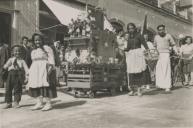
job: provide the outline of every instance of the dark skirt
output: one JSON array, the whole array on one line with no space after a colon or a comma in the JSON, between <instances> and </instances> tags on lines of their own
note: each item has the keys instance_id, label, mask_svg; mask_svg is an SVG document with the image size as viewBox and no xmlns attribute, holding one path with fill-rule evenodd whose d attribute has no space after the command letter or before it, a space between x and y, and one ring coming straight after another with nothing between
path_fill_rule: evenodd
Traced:
<instances>
[{"instance_id":1,"label":"dark skirt","mask_svg":"<svg viewBox=\"0 0 193 128\"><path fill-rule=\"evenodd\" d=\"M3 69L4 68L0 67L0 88L3 88L4 86L3 73L2 75Z\"/></svg>"},{"instance_id":2,"label":"dark skirt","mask_svg":"<svg viewBox=\"0 0 193 128\"><path fill-rule=\"evenodd\" d=\"M146 70L140 73L130 73L129 76L129 85L134 86L132 85L136 85L140 87L143 85L146 85L151 84L151 80L150 73L148 68L146 68Z\"/></svg>"},{"instance_id":3,"label":"dark skirt","mask_svg":"<svg viewBox=\"0 0 193 128\"><path fill-rule=\"evenodd\" d=\"M183 73L187 74L188 73L193 72L193 60L183 60Z\"/></svg>"},{"instance_id":4,"label":"dark skirt","mask_svg":"<svg viewBox=\"0 0 193 128\"><path fill-rule=\"evenodd\" d=\"M41 96L51 98L55 98L57 97L56 82L56 70L53 70L51 74L48 76L49 86L50 87L45 87L33 88L29 88L29 92L28 92L30 96L35 98Z\"/></svg>"}]
</instances>

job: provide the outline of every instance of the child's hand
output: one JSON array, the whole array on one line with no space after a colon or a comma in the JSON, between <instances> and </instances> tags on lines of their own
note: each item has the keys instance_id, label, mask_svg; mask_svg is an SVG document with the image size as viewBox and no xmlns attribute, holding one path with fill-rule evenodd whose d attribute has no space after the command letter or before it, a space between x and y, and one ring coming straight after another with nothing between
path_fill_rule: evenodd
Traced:
<instances>
[{"instance_id":1,"label":"child's hand","mask_svg":"<svg viewBox=\"0 0 193 128\"><path fill-rule=\"evenodd\" d=\"M50 75L53 69L53 67L54 66L50 65L48 67L48 75Z\"/></svg>"},{"instance_id":2,"label":"child's hand","mask_svg":"<svg viewBox=\"0 0 193 128\"><path fill-rule=\"evenodd\" d=\"M25 89L28 90L29 90L29 86L25 86Z\"/></svg>"}]
</instances>

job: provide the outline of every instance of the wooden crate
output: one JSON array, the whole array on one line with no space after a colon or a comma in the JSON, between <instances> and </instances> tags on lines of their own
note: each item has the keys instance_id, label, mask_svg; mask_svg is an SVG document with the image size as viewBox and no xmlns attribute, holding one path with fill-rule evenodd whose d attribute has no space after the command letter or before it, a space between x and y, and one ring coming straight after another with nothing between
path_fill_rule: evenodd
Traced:
<instances>
[{"instance_id":1,"label":"wooden crate","mask_svg":"<svg viewBox=\"0 0 193 128\"><path fill-rule=\"evenodd\" d=\"M108 64L109 58L115 58L115 45L113 41L113 34L109 35L109 33L105 31L93 31L90 38L86 37L82 38L66 38L65 41L68 42L72 49L78 49L76 48L83 49L93 49L93 51L95 51L97 56L101 56L103 59L101 63L82 64L74 65L69 66L68 77L68 86L72 88L76 91L76 90L80 90L86 92L90 91L91 97L97 91L106 90L110 91L112 93L114 92L115 88L122 86L122 77L121 77L123 74L121 65L115 64Z\"/></svg>"}]
</instances>

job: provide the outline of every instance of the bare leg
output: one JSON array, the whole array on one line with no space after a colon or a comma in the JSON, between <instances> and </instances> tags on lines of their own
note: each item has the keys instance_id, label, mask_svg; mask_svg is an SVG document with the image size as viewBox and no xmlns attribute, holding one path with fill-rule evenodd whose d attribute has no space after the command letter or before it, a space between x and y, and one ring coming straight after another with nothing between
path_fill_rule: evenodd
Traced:
<instances>
[{"instance_id":1,"label":"bare leg","mask_svg":"<svg viewBox=\"0 0 193 128\"><path fill-rule=\"evenodd\" d=\"M138 96L142 96L141 87L138 87L137 90L137 94Z\"/></svg>"},{"instance_id":2,"label":"bare leg","mask_svg":"<svg viewBox=\"0 0 193 128\"><path fill-rule=\"evenodd\" d=\"M184 74L185 78L185 85L188 85L189 81L189 74Z\"/></svg>"},{"instance_id":3,"label":"bare leg","mask_svg":"<svg viewBox=\"0 0 193 128\"><path fill-rule=\"evenodd\" d=\"M42 111L47 111L51 109L52 109L51 100L50 98L46 97L45 100L46 100L46 104L42 109Z\"/></svg>"},{"instance_id":4,"label":"bare leg","mask_svg":"<svg viewBox=\"0 0 193 128\"><path fill-rule=\"evenodd\" d=\"M38 96L40 97L36 98L37 102L35 105L35 106L32 107L31 110L37 110L43 108L43 97L42 96Z\"/></svg>"},{"instance_id":5,"label":"bare leg","mask_svg":"<svg viewBox=\"0 0 193 128\"><path fill-rule=\"evenodd\" d=\"M189 85L191 85L192 87L193 83L193 72L190 73L191 76L190 79L191 77Z\"/></svg>"}]
</instances>

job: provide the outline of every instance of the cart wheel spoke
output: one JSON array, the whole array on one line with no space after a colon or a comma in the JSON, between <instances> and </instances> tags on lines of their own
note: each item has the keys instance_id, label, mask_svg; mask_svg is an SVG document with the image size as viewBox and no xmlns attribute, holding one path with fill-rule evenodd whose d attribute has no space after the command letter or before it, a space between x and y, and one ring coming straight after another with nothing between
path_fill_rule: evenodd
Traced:
<instances>
[{"instance_id":1,"label":"cart wheel spoke","mask_svg":"<svg viewBox=\"0 0 193 128\"><path fill-rule=\"evenodd\" d=\"M111 88L110 91L111 95L114 96L116 95L116 89L115 88Z\"/></svg>"}]
</instances>

